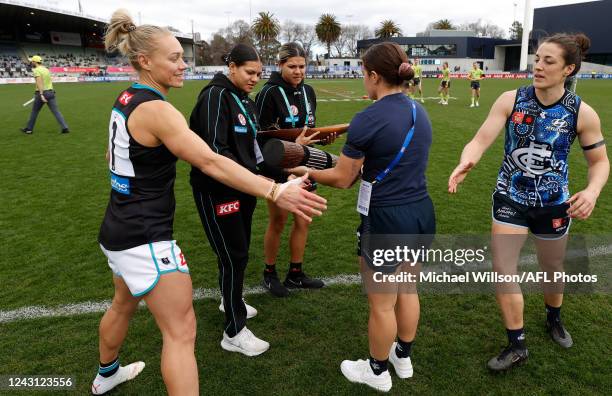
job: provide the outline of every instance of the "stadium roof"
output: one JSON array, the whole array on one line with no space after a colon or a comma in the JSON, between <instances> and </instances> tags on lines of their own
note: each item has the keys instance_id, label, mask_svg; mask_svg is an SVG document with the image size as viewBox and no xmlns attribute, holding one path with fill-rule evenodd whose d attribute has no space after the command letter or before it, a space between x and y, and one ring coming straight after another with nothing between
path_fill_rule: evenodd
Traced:
<instances>
[{"instance_id":1,"label":"stadium roof","mask_svg":"<svg viewBox=\"0 0 612 396\"><path fill-rule=\"evenodd\" d=\"M0 29L13 26L17 26L19 30L31 30L45 31L56 30L75 32L95 32L102 35L109 20L95 16L77 12L62 10L55 8L29 3L24 1L8 0L0 0ZM187 34L178 32L172 32L182 42L192 42L191 34Z\"/></svg>"}]
</instances>

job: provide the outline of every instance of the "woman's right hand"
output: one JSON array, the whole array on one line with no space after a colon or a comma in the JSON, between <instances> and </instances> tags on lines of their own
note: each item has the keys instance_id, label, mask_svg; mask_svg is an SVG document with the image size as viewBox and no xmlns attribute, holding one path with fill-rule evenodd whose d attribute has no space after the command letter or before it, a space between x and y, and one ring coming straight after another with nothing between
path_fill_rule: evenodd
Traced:
<instances>
[{"instance_id":1,"label":"woman's right hand","mask_svg":"<svg viewBox=\"0 0 612 396\"><path fill-rule=\"evenodd\" d=\"M309 126L305 125L300 135L296 138L295 143L297 143L303 145L307 145L314 144L320 142L320 140L318 139L313 139L321 132L316 132L308 136L305 135L308 128L308 127Z\"/></svg>"},{"instance_id":2,"label":"woman's right hand","mask_svg":"<svg viewBox=\"0 0 612 396\"><path fill-rule=\"evenodd\" d=\"M449 178L448 185L448 193L456 193L458 185L463 182L468 173L474 166L474 162L462 162L456 167L452 173Z\"/></svg>"},{"instance_id":3,"label":"woman's right hand","mask_svg":"<svg viewBox=\"0 0 612 396\"><path fill-rule=\"evenodd\" d=\"M279 190L275 198L275 203L280 207L296 214L311 223L313 216L318 216L322 215L322 211L327 209L326 203L326 199L303 189L302 185L308 178L307 174L284 183L279 186Z\"/></svg>"}]
</instances>

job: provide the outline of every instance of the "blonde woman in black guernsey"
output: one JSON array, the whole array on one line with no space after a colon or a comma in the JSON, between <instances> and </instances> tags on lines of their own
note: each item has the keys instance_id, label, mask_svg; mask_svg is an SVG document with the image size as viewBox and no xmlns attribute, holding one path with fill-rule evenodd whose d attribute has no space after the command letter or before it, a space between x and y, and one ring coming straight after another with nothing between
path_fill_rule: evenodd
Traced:
<instances>
[{"instance_id":1,"label":"blonde woman in black guernsey","mask_svg":"<svg viewBox=\"0 0 612 396\"><path fill-rule=\"evenodd\" d=\"M140 301L144 300L154 317L163 337L160 369L169 395L199 395L199 382L194 350L196 330L196 321L192 304L192 286L187 263L172 234L175 202L173 191L177 157L187 161L218 180L241 189L247 193L273 200L308 217L320 213L318 209L324 207L324 200L306 192L294 184L279 185L258 177L229 159L215 153L189 128L181 113L165 100L170 87L182 88L186 65L182 58L183 50L179 42L167 29L151 25L136 26L126 11L120 10L113 13L105 38L106 49L111 52L117 50L128 59L138 74L138 82L120 92L111 112L107 157L110 174L111 191L109 202L99 235L99 241L113 274L115 292L111 306L104 315L99 326L99 342L100 366L91 388L92 394L104 394L120 384L137 376L144 368L143 361L121 366L118 355L127 334L129 322Z\"/></svg>"}]
</instances>

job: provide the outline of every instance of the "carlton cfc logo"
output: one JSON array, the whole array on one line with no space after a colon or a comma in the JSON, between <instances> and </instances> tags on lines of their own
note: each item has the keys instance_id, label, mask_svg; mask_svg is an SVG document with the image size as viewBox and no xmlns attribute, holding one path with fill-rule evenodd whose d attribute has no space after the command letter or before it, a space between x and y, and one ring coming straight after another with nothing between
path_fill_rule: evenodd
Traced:
<instances>
[{"instance_id":1,"label":"carlton cfc logo","mask_svg":"<svg viewBox=\"0 0 612 396\"><path fill-rule=\"evenodd\" d=\"M293 116L298 115L299 111L297 107L295 105L291 105L291 112Z\"/></svg>"},{"instance_id":2,"label":"carlton cfc logo","mask_svg":"<svg viewBox=\"0 0 612 396\"><path fill-rule=\"evenodd\" d=\"M238 119L241 125L245 126L246 124L246 119L243 114L238 114Z\"/></svg>"},{"instance_id":3,"label":"carlton cfc logo","mask_svg":"<svg viewBox=\"0 0 612 396\"><path fill-rule=\"evenodd\" d=\"M134 95L127 92L123 92L120 97L119 100L120 103L124 105L128 105L128 104Z\"/></svg>"},{"instance_id":4,"label":"carlton cfc logo","mask_svg":"<svg viewBox=\"0 0 612 396\"><path fill-rule=\"evenodd\" d=\"M550 145L546 143L538 143L531 141L529 147L519 148L513 151L511 155L514 162L523 172L524 177L534 178L542 175L552 170L551 165L551 161L552 153Z\"/></svg>"},{"instance_id":5,"label":"carlton cfc logo","mask_svg":"<svg viewBox=\"0 0 612 396\"><path fill-rule=\"evenodd\" d=\"M217 216L221 216L228 215L234 213L239 212L240 206L240 202L241 201L237 200L235 201L216 205L216 212Z\"/></svg>"}]
</instances>

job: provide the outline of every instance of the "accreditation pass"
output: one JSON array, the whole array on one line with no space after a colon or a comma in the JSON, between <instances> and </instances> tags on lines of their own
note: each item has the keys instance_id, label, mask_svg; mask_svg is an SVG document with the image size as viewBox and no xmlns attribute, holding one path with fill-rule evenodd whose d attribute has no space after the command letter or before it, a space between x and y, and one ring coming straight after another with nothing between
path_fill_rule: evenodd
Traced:
<instances>
[{"instance_id":1,"label":"accreditation pass","mask_svg":"<svg viewBox=\"0 0 612 396\"><path fill-rule=\"evenodd\" d=\"M368 216L372 189L372 183L362 180L360 186L358 199L357 204L357 212L365 216Z\"/></svg>"}]
</instances>

